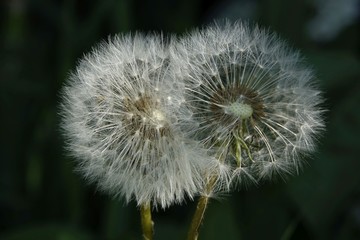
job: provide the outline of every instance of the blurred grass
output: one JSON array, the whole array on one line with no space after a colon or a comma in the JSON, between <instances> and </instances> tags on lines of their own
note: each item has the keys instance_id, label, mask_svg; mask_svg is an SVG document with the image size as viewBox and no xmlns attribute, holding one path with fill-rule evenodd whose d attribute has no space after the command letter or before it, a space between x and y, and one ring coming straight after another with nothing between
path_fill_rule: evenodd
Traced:
<instances>
[{"instance_id":1,"label":"blurred grass","mask_svg":"<svg viewBox=\"0 0 360 240\"><path fill-rule=\"evenodd\" d=\"M0 239L10 240L17 239L141 239L138 214L135 204L126 205L96 191L95 187L86 185L82 179L73 172L73 161L64 154L64 145L59 130L58 106L61 88L69 73L76 65L77 60L94 45L111 34L140 30L149 31L162 30L166 33L181 33L190 28L205 23L218 16L226 16L232 19L242 17L232 10L229 16L221 10L225 5L231 7L234 1L167 1L163 0L145 1L136 0L72 1L17 0L1 2L0 17L1 21L0 88L1 135L0 154ZM309 63L314 66L326 99L327 131L319 142L319 150L313 159L309 159L309 165L299 177L290 178L286 183L280 182L240 191L219 201L214 199L209 207L199 239L360 239L360 163L359 159L360 113L359 108L360 98L359 23L355 23L342 32L336 39L327 43L315 43L308 38L304 30L308 21L316 13L309 1L272 0L255 2L255 11L246 13L250 20L275 30L295 47L300 48ZM156 239L183 239L195 204L190 202L184 206L175 206L165 212L155 213L156 229Z\"/></svg>"}]
</instances>

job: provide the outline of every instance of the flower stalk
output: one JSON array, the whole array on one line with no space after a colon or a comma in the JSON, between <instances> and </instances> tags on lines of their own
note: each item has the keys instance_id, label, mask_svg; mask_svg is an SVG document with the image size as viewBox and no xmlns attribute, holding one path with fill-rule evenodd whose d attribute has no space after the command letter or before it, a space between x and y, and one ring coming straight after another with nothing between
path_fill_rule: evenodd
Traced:
<instances>
[{"instance_id":1,"label":"flower stalk","mask_svg":"<svg viewBox=\"0 0 360 240\"><path fill-rule=\"evenodd\" d=\"M209 179L204 192L200 197L198 201L196 209L194 214L192 220L188 233L188 237L187 240L197 240L199 235L199 230L203 221L206 209L209 202L209 198L210 198L214 190L214 188L219 177L213 176L209 178Z\"/></svg>"},{"instance_id":2,"label":"flower stalk","mask_svg":"<svg viewBox=\"0 0 360 240\"><path fill-rule=\"evenodd\" d=\"M146 240L152 240L153 238L153 228L154 224L152 220L151 212L151 208L149 203L141 205L140 211L141 217L141 222L143 235L143 239Z\"/></svg>"},{"instance_id":3,"label":"flower stalk","mask_svg":"<svg viewBox=\"0 0 360 240\"><path fill-rule=\"evenodd\" d=\"M198 201L196 209L189 229L188 236L187 240L196 240L198 239L199 231L201 225L203 221L206 209L209 201L209 197L207 196L201 196Z\"/></svg>"}]
</instances>

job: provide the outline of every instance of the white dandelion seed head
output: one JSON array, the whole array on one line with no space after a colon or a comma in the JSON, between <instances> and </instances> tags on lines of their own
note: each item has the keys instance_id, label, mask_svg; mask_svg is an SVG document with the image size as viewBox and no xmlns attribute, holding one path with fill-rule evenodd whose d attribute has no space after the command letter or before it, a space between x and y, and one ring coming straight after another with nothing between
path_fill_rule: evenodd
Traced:
<instances>
[{"instance_id":1,"label":"white dandelion seed head","mask_svg":"<svg viewBox=\"0 0 360 240\"><path fill-rule=\"evenodd\" d=\"M316 85L316 80L313 73L303 62L299 53L292 50L274 34L255 26L251 28L248 24L226 22L221 24L216 23L203 29L192 31L177 44L170 47L172 62L178 69L173 72L179 80L184 81L186 94L186 100L193 112L192 116L199 126L194 136L213 152L218 160L234 169L232 179L235 184L246 181L257 182L262 179L271 178L276 174L297 173L302 164L301 156L311 153L314 149L316 139L324 126L322 115L323 110L319 106L322 102L321 94Z\"/></svg>"},{"instance_id":2,"label":"white dandelion seed head","mask_svg":"<svg viewBox=\"0 0 360 240\"><path fill-rule=\"evenodd\" d=\"M62 111L63 119L62 126L68 142L68 149L78 160L79 171L91 182L95 182L100 189L115 196L123 196L128 201L133 199L139 204L150 203L155 207L166 207L173 203L179 203L187 196L191 198L202 184L202 170L210 164L196 142L189 140L183 130L195 128L191 113L184 105L185 98L179 90L180 83L168 77L169 67L169 54L165 43L160 36L135 34L116 36L101 44L81 60L76 70L71 76L67 85L64 89Z\"/></svg>"}]
</instances>

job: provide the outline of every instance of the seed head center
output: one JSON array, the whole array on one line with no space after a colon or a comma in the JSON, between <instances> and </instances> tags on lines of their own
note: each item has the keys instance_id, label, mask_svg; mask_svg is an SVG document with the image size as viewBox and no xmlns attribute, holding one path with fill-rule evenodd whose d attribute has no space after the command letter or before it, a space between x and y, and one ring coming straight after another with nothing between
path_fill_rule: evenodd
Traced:
<instances>
[{"instance_id":1,"label":"seed head center","mask_svg":"<svg viewBox=\"0 0 360 240\"><path fill-rule=\"evenodd\" d=\"M152 119L155 123L160 124L164 122L165 121L165 117L163 113L162 112L158 110L154 110L152 113Z\"/></svg>"},{"instance_id":2,"label":"seed head center","mask_svg":"<svg viewBox=\"0 0 360 240\"><path fill-rule=\"evenodd\" d=\"M226 114L230 114L240 118L242 119L246 119L252 116L253 112L253 108L248 104L239 102L235 102L225 107L224 110Z\"/></svg>"}]
</instances>

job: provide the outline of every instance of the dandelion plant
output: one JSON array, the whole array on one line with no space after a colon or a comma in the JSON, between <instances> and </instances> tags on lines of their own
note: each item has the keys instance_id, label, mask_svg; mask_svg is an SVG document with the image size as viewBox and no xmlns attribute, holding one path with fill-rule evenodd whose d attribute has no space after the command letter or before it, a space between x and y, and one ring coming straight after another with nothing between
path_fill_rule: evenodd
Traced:
<instances>
[{"instance_id":1,"label":"dandelion plant","mask_svg":"<svg viewBox=\"0 0 360 240\"><path fill-rule=\"evenodd\" d=\"M298 173L303 164L303 157L314 151L317 137L324 125L321 106L322 98L312 71L304 62L299 53L293 50L275 34L248 24L223 22L213 24L201 29L196 29L181 38L150 34L124 34L111 37L97 46L80 60L76 69L70 76L63 90L62 113L62 128L67 140L67 149L77 160L77 169L89 182L93 183L101 190L115 197L125 198L126 202L135 201L140 210L144 239L153 239L153 222L151 216L151 209L165 208L199 196L199 201L189 230L188 239L197 239L209 199L220 193L228 193L244 185L255 184L281 176Z\"/></svg>"}]
</instances>

